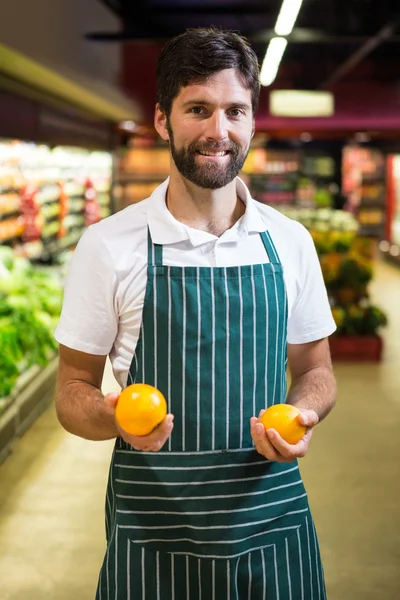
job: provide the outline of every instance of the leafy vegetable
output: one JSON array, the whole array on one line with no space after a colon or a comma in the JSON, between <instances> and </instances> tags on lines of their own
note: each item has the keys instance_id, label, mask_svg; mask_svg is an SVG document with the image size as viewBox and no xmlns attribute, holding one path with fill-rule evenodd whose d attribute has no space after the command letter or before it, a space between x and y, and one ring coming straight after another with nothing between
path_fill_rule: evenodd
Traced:
<instances>
[{"instance_id":1,"label":"leafy vegetable","mask_svg":"<svg viewBox=\"0 0 400 600\"><path fill-rule=\"evenodd\" d=\"M25 370L36 364L44 367L54 354L57 348L57 344L54 338L54 332L61 310L63 293L61 283L58 278L48 272L36 268L23 258L15 257L11 249L0 246L0 398L10 395L17 379Z\"/></svg>"}]
</instances>

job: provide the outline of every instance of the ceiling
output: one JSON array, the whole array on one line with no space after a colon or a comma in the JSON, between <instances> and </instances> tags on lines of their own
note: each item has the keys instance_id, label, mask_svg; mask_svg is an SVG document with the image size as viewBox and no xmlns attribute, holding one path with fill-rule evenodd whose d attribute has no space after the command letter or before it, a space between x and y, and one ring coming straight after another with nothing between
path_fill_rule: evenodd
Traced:
<instances>
[{"instance_id":1,"label":"ceiling","mask_svg":"<svg viewBox=\"0 0 400 600\"><path fill-rule=\"evenodd\" d=\"M304 0L294 29L291 35L275 81L272 87L288 87L302 89L331 89L340 84L370 84L390 86L395 90L399 103L400 63L400 0ZM275 36L274 27L283 0L98 0L120 18L121 26L118 32L87 31L87 38L96 43L117 43L133 51L153 44L160 48L163 42L173 36L183 32L186 28L211 25L237 30L249 39L261 63L270 39ZM137 77L136 86L141 84Z\"/></svg>"},{"instance_id":2,"label":"ceiling","mask_svg":"<svg viewBox=\"0 0 400 600\"><path fill-rule=\"evenodd\" d=\"M278 78L285 76L288 67L297 72L291 76L300 78L303 88L307 80L308 88L327 87L340 78L347 76L367 58L376 64L376 69L369 69L369 76L381 80L399 79L400 39L400 6L398 0L304 0L295 28L289 38L289 42ZM260 60L263 59L268 41L274 36L274 26L283 0L99 0L122 19L120 32L89 32L89 38L98 40L121 41L156 40L162 42L190 27L214 25L239 31L249 39ZM397 63L397 69L389 68L388 61L390 65ZM351 60L352 69L345 63ZM382 59L386 61L382 69Z\"/></svg>"}]
</instances>

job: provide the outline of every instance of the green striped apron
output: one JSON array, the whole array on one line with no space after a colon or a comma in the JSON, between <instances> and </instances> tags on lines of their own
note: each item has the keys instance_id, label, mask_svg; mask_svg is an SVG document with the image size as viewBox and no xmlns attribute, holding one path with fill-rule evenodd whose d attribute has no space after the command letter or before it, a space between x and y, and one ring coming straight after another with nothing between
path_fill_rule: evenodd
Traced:
<instances>
[{"instance_id":1,"label":"green striped apron","mask_svg":"<svg viewBox=\"0 0 400 600\"><path fill-rule=\"evenodd\" d=\"M255 451L250 432L249 419L267 406L286 401L287 334L287 300L282 266L269 233L260 233L270 263L234 267L180 267L163 265L163 247L153 243L149 232L148 255L148 277L140 335L130 368L128 383L143 382L156 386L167 398L169 411L175 415L174 428L170 439L159 453L137 452L119 437L116 442L110 469L106 501L107 549L99 579L96 600L321 600L326 597L323 572L315 529L297 462L281 464L267 460Z\"/></svg>"}]
</instances>

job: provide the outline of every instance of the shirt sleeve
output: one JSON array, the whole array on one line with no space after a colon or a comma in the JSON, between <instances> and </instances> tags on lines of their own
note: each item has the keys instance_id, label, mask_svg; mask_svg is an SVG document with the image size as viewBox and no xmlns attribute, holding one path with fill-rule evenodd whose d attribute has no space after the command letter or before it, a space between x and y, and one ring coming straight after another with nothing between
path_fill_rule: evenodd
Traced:
<instances>
[{"instance_id":1,"label":"shirt sleeve","mask_svg":"<svg viewBox=\"0 0 400 600\"><path fill-rule=\"evenodd\" d=\"M299 265L298 294L288 321L288 344L301 344L319 340L332 334L337 329L333 318L319 260L312 237L302 225L301 244L299 258Z\"/></svg>"},{"instance_id":2,"label":"shirt sleeve","mask_svg":"<svg viewBox=\"0 0 400 600\"><path fill-rule=\"evenodd\" d=\"M118 318L115 308L115 296L117 288L117 279L115 269L109 251L95 229L89 228L82 236L73 254L65 282L63 306L59 323L54 336L58 342L70 348L95 355L108 355L114 343L118 329Z\"/></svg>"}]
</instances>

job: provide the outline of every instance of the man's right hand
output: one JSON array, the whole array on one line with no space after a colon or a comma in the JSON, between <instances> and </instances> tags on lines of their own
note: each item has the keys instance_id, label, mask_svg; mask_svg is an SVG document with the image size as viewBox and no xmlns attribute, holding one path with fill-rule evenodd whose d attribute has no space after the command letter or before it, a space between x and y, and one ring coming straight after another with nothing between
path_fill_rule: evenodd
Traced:
<instances>
[{"instance_id":1,"label":"man's right hand","mask_svg":"<svg viewBox=\"0 0 400 600\"><path fill-rule=\"evenodd\" d=\"M162 448L170 436L173 428L173 424L174 416L171 414L167 414L163 421L149 434L144 436L134 436L125 431L116 422L116 426L121 437L136 450L151 452L157 452ZM117 403L119 394L115 393L105 395L105 403L111 408L115 410Z\"/></svg>"}]
</instances>

